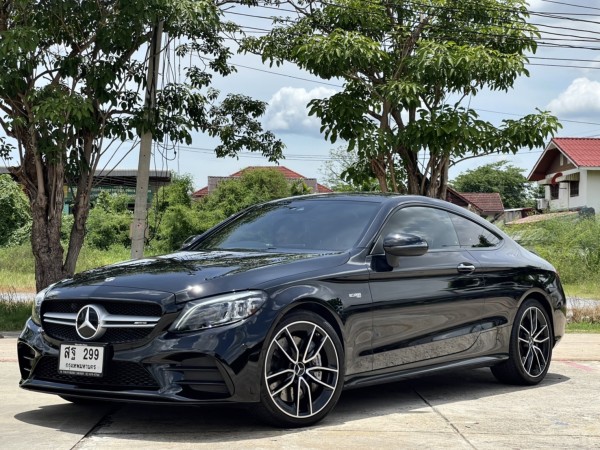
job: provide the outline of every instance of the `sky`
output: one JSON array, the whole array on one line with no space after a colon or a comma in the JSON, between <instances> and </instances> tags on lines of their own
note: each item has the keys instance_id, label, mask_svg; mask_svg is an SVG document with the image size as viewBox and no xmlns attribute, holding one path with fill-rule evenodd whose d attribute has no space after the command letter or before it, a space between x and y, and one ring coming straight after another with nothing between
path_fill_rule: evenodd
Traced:
<instances>
[{"instance_id":1,"label":"sky","mask_svg":"<svg viewBox=\"0 0 600 450\"><path fill-rule=\"evenodd\" d=\"M600 137L600 0L531 0L529 10L533 13L530 19L543 32L541 41L559 46L540 45L529 66L530 76L519 78L510 92L482 92L471 99L470 106L478 111L482 119L497 123L504 119L513 119L536 112L536 108L550 111L558 117L564 127L556 133L558 137ZM319 132L319 120L308 116L306 105L312 98L323 98L341 90L342 80L320 80L288 63L280 67L264 66L257 55L236 55L230 60L237 68L237 73L225 78L215 78L213 85L224 94L229 92L247 95L268 103L267 111L262 121L264 127L274 132L286 145L285 158L279 163L309 178L324 179L323 166L330 157L329 152L344 143L330 144ZM195 134L191 146L179 146L176 152L155 147L151 169L167 169L192 176L196 189L206 186L208 176L226 176L248 166L273 165L259 155L244 152L237 158L217 159L214 154L215 141L205 135ZM515 166L525 169L526 176L542 153L543 147L531 151L525 148L516 155L492 155L459 163L450 170L450 178L483 164L505 159ZM250 29L271 27L271 22L265 18L273 15L275 11L262 8L235 7L229 10L224 16ZM137 148L125 156L125 145L112 160L103 162L107 168L137 169ZM536 13L552 13L554 17L542 17Z\"/></svg>"}]
</instances>

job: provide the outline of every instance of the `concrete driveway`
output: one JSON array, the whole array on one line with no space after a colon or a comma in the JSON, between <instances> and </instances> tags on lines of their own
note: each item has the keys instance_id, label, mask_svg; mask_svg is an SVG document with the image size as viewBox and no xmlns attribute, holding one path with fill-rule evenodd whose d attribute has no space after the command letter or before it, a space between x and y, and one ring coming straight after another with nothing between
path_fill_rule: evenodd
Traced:
<instances>
[{"instance_id":1,"label":"concrete driveway","mask_svg":"<svg viewBox=\"0 0 600 450\"><path fill-rule=\"evenodd\" d=\"M70 404L55 396L24 391L17 387L19 379L14 336L0 340L0 449L26 449L49 448L55 449L170 448L353 448L475 448L479 449L516 448L600 448L600 335L570 334L558 346L548 375L541 385L531 388L504 386L495 381L488 369L464 371L344 392L335 410L319 425L306 429L279 430L263 426L244 408L224 407L163 407L111 404L89 407Z\"/></svg>"}]
</instances>

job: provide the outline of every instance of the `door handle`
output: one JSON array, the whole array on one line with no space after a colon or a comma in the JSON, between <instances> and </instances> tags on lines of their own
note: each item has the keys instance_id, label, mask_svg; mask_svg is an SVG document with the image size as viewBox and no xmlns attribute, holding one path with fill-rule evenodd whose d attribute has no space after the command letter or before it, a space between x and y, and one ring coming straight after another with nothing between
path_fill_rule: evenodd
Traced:
<instances>
[{"instance_id":1,"label":"door handle","mask_svg":"<svg viewBox=\"0 0 600 450\"><path fill-rule=\"evenodd\" d=\"M475 270L475 266L473 264L467 263L459 263L457 267L457 271L461 273L471 273Z\"/></svg>"}]
</instances>

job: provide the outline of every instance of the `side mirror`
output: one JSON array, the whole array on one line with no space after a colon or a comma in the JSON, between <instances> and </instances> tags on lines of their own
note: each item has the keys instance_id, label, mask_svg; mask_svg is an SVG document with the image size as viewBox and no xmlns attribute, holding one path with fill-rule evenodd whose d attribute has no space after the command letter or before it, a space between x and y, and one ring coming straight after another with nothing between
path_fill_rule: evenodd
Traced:
<instances>
[{"instance_id":1,"label":"side mirror","mask_svg":"<svg viewBox=\"0 0 600 450\"><path fill-rule=\"evenodd\" d=\"M384 238L383 245L384 250L387 255L398 256L419 256L425 254L428 250L428 243L420 237L415 235L398 233L391 233Z\"/></svg>"}]
</instances>

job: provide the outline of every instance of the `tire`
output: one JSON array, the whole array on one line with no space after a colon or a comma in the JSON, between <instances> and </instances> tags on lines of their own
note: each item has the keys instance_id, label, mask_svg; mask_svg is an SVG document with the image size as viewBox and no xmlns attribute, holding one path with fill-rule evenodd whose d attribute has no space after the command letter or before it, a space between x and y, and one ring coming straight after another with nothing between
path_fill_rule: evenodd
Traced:
<instances>
[{"instance_id":1,"label":"tire","mask_svg":"<svg viewBox=\"0 0 600 450\"><path fill-rule=\"evenodd\" d=\"M541 382L547 374L551 360L554 341L551 324L546 310L537 300L529 299L522 304L517 313L512 328L509 347L509 359L501 364L491 367L492 374L500 381L509 384L524 385L535 385Z\"/></svg>"},{"instance_id":2,"label":"tire","mask_svg":"<svg viewBox=\"0 0 600 450\"><path fill-rule=\"evenodd\" d=\"M258 416L267 423L280 427L300 427L312 425L323 419L333 408L341 395L344 379L344 359L343 348L338 335L331 325L317 314L305 311L291 313L280 322L275 329L270 340L265 345L266 349L261 366L261 402L257 409Z\"/></svg>"}]
</instances>

